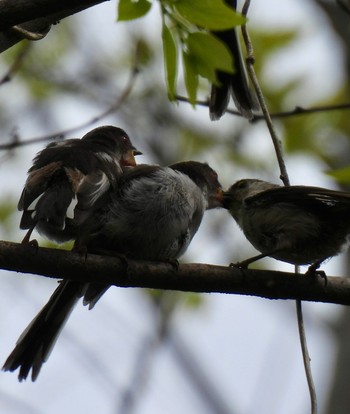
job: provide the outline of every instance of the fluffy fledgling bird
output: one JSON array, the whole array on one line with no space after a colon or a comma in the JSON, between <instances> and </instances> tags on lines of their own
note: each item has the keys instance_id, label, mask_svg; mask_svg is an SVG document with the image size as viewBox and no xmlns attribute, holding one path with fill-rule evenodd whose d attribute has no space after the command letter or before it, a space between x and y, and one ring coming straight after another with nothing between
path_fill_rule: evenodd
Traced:
<instances>
[{"instance_id":1,"label":"fluffy fledgling bird","mask_svg":"<svg viewBox=\"0 0 350 414\"><path fill-rule=\"evenodd\" d=\"M51 240L60 243L75 239L77 231L82 224L93 211L97 201L110 187L114 187L118 177L122 172L122 167L136 165L134 156L141 153L133 146L126 132L119 128L112 126L103 126L94 129L80 139L68 139L63 141L51 143L34 157L32 166L28 172L28 177L18 204L18 210L23 211L20 225L20 229L29 229L23 241L28 242L34 227L41 234Z\"/></svg>"},{"instance_id":2,"label":"fluffy fledgling bird","mask_svg":"<svg viewBox=\"0 0 350 414\"><path fill-rule=\"evenodd\" d=\"M88 252L112 251L127 258L161 261L174 260L184 253L200 225L205 210L221 206L222 200L222 191L216 172L206 164L192 161L176 163L169 167L142 165L129 169L119 177L116 189L112 188L103 195L103 206L87 219L84 225L84 230L77 242L87 247ZM84 296L84 304L89 304L90 309L108 288L97 284L83 284L71 281L62 281L45 306L20 337L15 348L6 361L3 370L13 371L19 368L19 380L24 380L32 369L32 381L36 379L57 338L79 297Z\"/></svg>"},{"instance_id":3,"label":"fluffy fledgling bird","mask_svg":"<svg viewBox=\"0 0 350 414\"><path fill-rule=\"evenodd\" d=\"M253 111L258 108L257 100L253 91L250 87L240 46L236 27L228 30L218 31L212 33L227 46L233 58L234 68L234 73L228 73L221 71L217 71L217 79L221 85L212 85L209 101L209 112L211 120L219 120L226 111L228 106L231 94L238 111L244 116L249 119L253 118ZM237 0L225 0L226 4L236 10L237 4Z\"/></svg>"},{"instance_id":4,"label":"fluffy fledgling bird","mask_svg":"<svg viewBox=\"0 0 350 414\"><path fill-rule=\"evenodd\" d=\"M255 179L243 179L231 186L229 190L224 193L223 205L231 214L243 231L246 237L257 250L262 254L242 263L248 264L263 257L269 256L282 261L297 265L311 265L310 270L316 270L323 261L338 254L348 246L350 230L350 193L309 186L301 186L297 185L286 187Z\"/></svg>"}]
</instances>

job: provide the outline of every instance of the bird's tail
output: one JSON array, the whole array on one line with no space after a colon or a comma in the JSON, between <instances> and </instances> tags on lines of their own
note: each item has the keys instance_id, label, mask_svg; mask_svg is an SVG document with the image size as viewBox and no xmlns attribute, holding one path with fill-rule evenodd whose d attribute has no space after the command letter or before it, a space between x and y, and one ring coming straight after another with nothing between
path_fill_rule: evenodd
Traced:
<instances>
[{"instance_id":1,"label":"bird's tail","mask_svg":"<svg viewBox=\"0 0 350 414\"><path fill-rule=\"evenodd\" d=\"M69 281L62 281L51 296L48 302L28 326L19 338L14 349L7 359L3 367L3 371L14 371L18 368L20 368L18 377L20 381L27 378L28 374L32 370L31 377L34 382L38 376L43 363L47 360L52 349L65 323L79 298L82 296L85 285L77 282Z\"/></svg>"}]
</instances>

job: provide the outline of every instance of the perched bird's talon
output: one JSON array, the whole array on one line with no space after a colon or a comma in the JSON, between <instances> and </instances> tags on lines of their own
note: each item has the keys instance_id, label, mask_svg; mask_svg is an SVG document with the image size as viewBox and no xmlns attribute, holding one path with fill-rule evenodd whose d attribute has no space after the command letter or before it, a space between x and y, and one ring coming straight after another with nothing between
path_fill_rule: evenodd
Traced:
<instances>
[{"instance_id":1,"label":"perched bird's talon","mask_svg":"<svg viewBox=\"0 0 350 414\"><path fill-rule=\"evenodd\" d=\"M35 239L33 239L29 242L28 243L29 245L33 247L36 251L37 252L39 248L39 244L37 240Z\"/></svg>"},{"instance_id":2,"label":"perched bird's talon","mask_svg":"<svg viewBox=\"0 0 350 414\"><path fill-rule=\"evenodd\" d=\"M176 259L169 259L168 262L176 272L179 270L179 265L180 267L179 261Z\"/></svg>"},{"instance_id":3,"label":"perched bird's talon","mask_svg":"<svg viewBox=\"0 0 350 414\"><path fill-rule=\"evenodd\" d=\"M72 247L72 252L76 252L77 253L86 261L88 256L88 251L86 246L85 246L74 244L73 249Z\"/></svg>"},{"instance_id":4,"label":"perched bird's talon","mask_svg":"<svg viewBox=\"0 0 350 414\"><path fill-rule=\"evenodd\" d=\"M328 282L327 276L325 272L322 270L318 270L318 268L320 264L316 264L318 265L313 265L309 266L308 270L306 271L305 276L314 278L321 277L325 282L325 286L327 286Z\"/></svg>"},{"instance_id":5,"label":"perched bird's talon","mask_svg":"<svg viewBox=\"0 0 350 414\"><path fill-rule=\"evenodd\" d=\"M236 268L237 269L247 269L249 265L250 264L245 262L247 261L241 261L243 262L230 263L229 266L230 267Z\"/></svg>"},{"instance_id":6,"label":"perched bird's talon","mask_svg":"<svg viewBox=\"0 0 350 414\"><path fill-rule=\"evenodd\" d=\"M37 240L36 239L28 240L27 241L26 237L22 240L21 244L24 246L29 246L29 247L34 249L35 251L35 253L37 253L39 248L39 244Z\"/></svg>"}]
</instances>

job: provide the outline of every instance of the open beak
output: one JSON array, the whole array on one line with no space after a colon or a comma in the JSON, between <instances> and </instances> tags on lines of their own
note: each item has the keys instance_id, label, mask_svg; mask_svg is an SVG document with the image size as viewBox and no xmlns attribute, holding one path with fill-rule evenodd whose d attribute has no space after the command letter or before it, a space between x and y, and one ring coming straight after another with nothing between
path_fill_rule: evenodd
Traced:
<instances>
[{"instance_id":1,"label":"open beak","mask_svg":"<svg viewBox=\"0 0 350 414\"><path fill-rule=\"evenodd\" d=\"M123 157L121 161L121 164L124 166L136 166L136 162L135 157L137 155L142 155L142 152L137 150L137 149L134 148L129 151Z\"/></svg>"},{"instance_id":2,"label":"open beak","mask_svg":"<svg viewBox=\"0 0 350 414\"><path fill-rule=\"evenodd\" d=\"M214 194L210 197L209 204L209 208L213 208L222 207L223 197L223 191L221 187L218 187L215 193L215 196Z\"/></svg>"},{"instance_id":3,"label":"open beak","mask_svg":"<svg viewBox=\"0 0 350 414\"><path fill-rule=\"evenodd\" d=\"M223 203L224 197L224 193L222 188L220 187L219 187L216 192L216 197L215 197L217 201L221 204Z\"/></svg>"}]
</instances>

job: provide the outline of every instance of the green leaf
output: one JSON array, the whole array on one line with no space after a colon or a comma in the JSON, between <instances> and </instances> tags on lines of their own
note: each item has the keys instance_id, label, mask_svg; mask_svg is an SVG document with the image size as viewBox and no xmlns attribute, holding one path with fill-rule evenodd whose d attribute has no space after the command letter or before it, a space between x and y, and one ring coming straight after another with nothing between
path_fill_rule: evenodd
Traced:
<instances>
[{"instance_id":1,"label":"green leaf","mask_svg":"<svg viewBox=\"0 0 350 414\"><path fill-rule=\"evenodd\" d=\"M330 171L329 170L326 174L334 178L340 183L349 184L350 182L350 167L347 167L339 169Z\"/></svg>"},{"instance_id":2,"label":"green leaf","mask_svg":"<svg viewBox=\"0 0 350 414\"><path fill-rule=\"evenodd\" d=\"M177 52L176 43L174 38L171 32L167 26L163 23L162 33L163 47L164 58L166 74L166 81L168 96L171 101L175 100L176 90L177 66Z\"/></svg>"},{"instance_id":3,"label":"green leaf","mask_svg":"<svg viewBox=\"0 0 350 414\"><path fill-rule=\"evenodd\" d=\"M145 15L150 9L152 5L148 0L119 0L118 9L118 21L124 21L133 20L141 17Z\"/></svg>"},{"instance_id":4,"label":"green leaf","mask_svg":"<svg viewBox=\"0 0 350 414\"><path fill-rule=\"evenodd\" d=\"M184 76L185 84L189 100L192 105L195 106L197 94L198 84L198 74L196 69L196 65L195 65L191 56L185 51L183 51L183 56Z\"/></svg>"},{"instance_id":5,"label":"green leaf","mask_svg":"<svg viewBox=\"0 0 350 414\"><path fill-rule=\"evenodd\" d=\"M233 8L226 5L224 0L178 0L174 2L174 6L180 15L190 22L206 29L213 30L222 30L231 28L245 23L246 19L240 14L235 12Z\"/></svg>"},{"instance_id":6,"label":"green leaf","mask_svg":"<svg viewBox=\"0 0 350 414\"><path fill-rule=\"evenodd\" d=\"M209 33L200 32L196 32L188 35L186 44L190 55L195 63L197 73L203 77L214 83L217 83L216 70L221 70L225 72L232 73L234 72L233 59L227 47L218 39Z\"/></svg>"}]
</instances>

